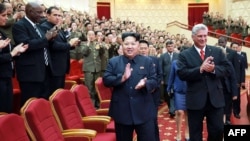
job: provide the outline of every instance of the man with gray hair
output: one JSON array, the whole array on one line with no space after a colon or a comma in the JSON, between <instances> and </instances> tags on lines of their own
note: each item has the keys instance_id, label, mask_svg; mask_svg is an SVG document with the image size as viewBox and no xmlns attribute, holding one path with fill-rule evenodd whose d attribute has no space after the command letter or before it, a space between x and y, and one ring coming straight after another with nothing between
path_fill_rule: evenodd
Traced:
<instances>
[{"instance_id":1,"label":"man with gray hair","mask_svg":"<svg viewBox=\"0 0 250 141\"><path fill-rule=\"evenodd\" d=\"M224 53L220 48L208 45L207 44L208 27L203 24L198 24L193 27L192 32L193 46L185 50L179 54L178 68L177 72L181 80L187 81L187 89L186 102L188 117L188 121L190 133L190 141L201 141L202 139L203 121L206 116L206 120L208 133L207 141L222 141L223 139L224 124L223 119L223 108L225 104L221 81L219 80L229 73L228 72L229 64Z\"/></svg>"}]
</instances>

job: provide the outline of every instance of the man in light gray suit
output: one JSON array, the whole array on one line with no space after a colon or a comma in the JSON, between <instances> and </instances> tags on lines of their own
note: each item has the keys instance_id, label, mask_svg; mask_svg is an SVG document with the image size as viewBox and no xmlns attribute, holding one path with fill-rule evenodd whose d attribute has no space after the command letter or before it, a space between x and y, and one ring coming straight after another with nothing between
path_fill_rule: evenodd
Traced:
<instances>
[{"instance_id":1,"label":"man in light gray suit","mask_svg":"<svg viewBox=\"0 0 250 141\"><path fill-rule=\"evenodd\" d=\"M174 42L170 40L166 42L166 46L167 52L163 53L160 57L160 63L162 70L163 74L163 78L162 83L164 91L164 100L167 102L169 110L170 117L173 118L175 115L174 100L173 96L173 92L167 92L166 89L168 85L168 80L170 72L172 61L178 58L178 53L174 52Z\"/></svg>"}]
</instances>

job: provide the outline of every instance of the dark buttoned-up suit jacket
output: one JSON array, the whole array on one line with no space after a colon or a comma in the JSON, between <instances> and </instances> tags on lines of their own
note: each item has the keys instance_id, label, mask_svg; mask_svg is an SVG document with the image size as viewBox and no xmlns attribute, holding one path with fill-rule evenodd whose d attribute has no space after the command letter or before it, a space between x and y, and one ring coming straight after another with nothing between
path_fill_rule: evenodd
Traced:
<instances>
[{"instance_id":1,"label":"dark buttoned-up suit jacket","mask_svg":"<svg viewBox=\"0 0 250 141\"><path fill-rule=\"evenodd\" d=\"M50 46L49 50L51 55L52 71L52 75L55 76L63 76L67 73L69 72L70 56L69 49L70 51L71 47L66 38L62 30L59 30L57 35L54 40L49 42ZM46 21L41 25L44 30L47 31L54 27L55 26L47 21Z\"/></svg>"},{"instance_id":2,"label":"dark buttoned-up suit jacket","mask_svg":"<svg viewBox=\"0 0 250 141\"><path fill-rule=\"evenodd\" d=\"M190 48L185 50L179 54L178 68L177 72L181 80L183 80L187 82L187 91L186 100L187 108L193 110L198 110L204 108L207 102L208 99L214 107L217 108L223 107L225 105L223 93L223 88L221 83L220 78L224 77L228 72L227 71L229 67L229 65L225 55L221 49L216 47L208 46L207 44L205 52L205 57L211 56L214 57L213 62L214 60L215 68L214 73L206 72L201 73L200 71L200 67L202 63L202 61L199 54L195 48L194 46Z\"/></svg>"},{"instance_id":3,"label":"dark buttoned-up suit jacket","mask_svg":"<svg viewBox=\"0 0 250 141\"><path fill-rule=\"evenodd\" d=\"M48 45L48 41L45 37L44 31L40 29L38 24L38 26L40 33L41 31L42 38L41 38L28 20L24 18L23 18L14 24L12 32L13 32L13 37L15 41L16 44L25 43L23 44L28 44L29 48L16 59L16 67L17 77L19 81L28 82L40 82L44 81L45 77L46 72L45 74L46 69L44 55L44 48L48 48L49 44ZM50 56L48 51L48 57L50 62ZM51 65L50 63L48 64Z\"/></svg>"},{"instance_id":4,"label":"dark buttoned-up suit jacket","mask_svg":"<svg viewBox=\"0 0 250 141\"><path fill-rule=\"evenodd\" d=\"M104 84L109 87L113 87L113 91L109 111L109 115L118 123L126 125L134 125L132 124L138 125L146 122L151 119L152 121L155 117L155 110L156 110L152 95L152 91L157 87L157 80L155 71L152 60L149 57L138 55L132 60L129 59L122 55L123 56L117 56L110 59L108 63L107 68L104 74L103 79ZM127 63L131 64L132 73L130 77L125 82L121 82L122 77ZM142 89L136 90L135 87L139 81L144 78L147 78L146 84Z\"/></svg>"}]
</instances>

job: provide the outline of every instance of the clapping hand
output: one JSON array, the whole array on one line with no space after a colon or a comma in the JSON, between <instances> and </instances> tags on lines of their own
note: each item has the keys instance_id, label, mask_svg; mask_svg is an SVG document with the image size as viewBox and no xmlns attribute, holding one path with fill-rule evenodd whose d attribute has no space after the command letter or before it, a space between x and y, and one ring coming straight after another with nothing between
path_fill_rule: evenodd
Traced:
<instances>
[{"instance_id":1,"label":"clapping hand","mask_svg":"<svg viewBox=\"0 0 250 141\"><path fill-rule=\"evenodd\" d=\"M135 87L136 90L140 89L144 87L145 87L145 86L147 79L148 78L144 78L142 79L141 79L137 85Z\"/></svg>"},{"instance_id":2,"label":"clapping hand","mask_svg":"<svg viewBox=\"0 0 250 141\"><path fill-rule=\"evenodd\" d=\"M10 43L11 39L8 38L4 40L1 39L0 42L0 49L3 48L8 47L6 46Z\"/></svg>"},{"instance_id":3,"label":"clapping hand","mask_svg":"<svg viewBox=\"0 0 250 141\"><path fill-rule=\"evenodd\" d=\"M48 41L49 40L50 40L56 37L58 33L58 28L59 27L55 26L54 27L47 31L45 35Z\"/></svg>"},{"instance_id":4,"label":"clapping hand","mask_svg":"<svg viewBox=\"0 0 250 141\"><path fill-rule=\"evenodd\" d=\"M125 68L124 74L123 74L122 78L122 82L126 81L131 75L132 70L131 65L132 64L128 63Z\"/></svg>"},{"instance_id":5,"label":"clapping hand","mask_svg":"<svg viewBox=\"0 0 250 141\"><path fill-rule=\"evenodd\" d=\"M25 45L22 43L20 44L15 47L14 48L11 52L11 56L13 56L11 57L19 55L24 52L28 49L28 44L25 44Z\"/></svg>"},{"instance_id":6,"label":"clapping hand","mask_svg":"<svg viewBox=\"0 0 250 141\"><path fill-rule=\"evenodd\" d=\"M214 72L215 65L213 61L213 57L211 56L209 56L209 58L208 56L202 64L200 68L200 72L203 73L204 71L207 72Z\"/></svg>"},{"instance_id":7,"label":"clapping hand","mask_svg":"<svg viewBox=\"0 0 250 141\"><path fill-rule=\"evenodd\" d=\"M73 47L77 47L75 46L79 45L80 41L79 38L72 38L69 42L70 46Z\"/></svg>"}]
</instances>

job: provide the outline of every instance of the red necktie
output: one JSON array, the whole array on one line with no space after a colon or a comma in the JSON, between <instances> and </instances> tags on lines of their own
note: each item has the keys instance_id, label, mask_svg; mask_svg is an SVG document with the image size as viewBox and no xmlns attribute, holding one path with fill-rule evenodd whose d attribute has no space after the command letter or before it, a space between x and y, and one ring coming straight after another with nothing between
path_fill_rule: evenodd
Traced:
<instances>
[{"instance_id":1,"label":"red necktie","mask_svg":"<svg viewBox=\"0 0 250 141\"><path fill-rule=\"evenodd\" d=\"M200 56L203 61L205 59L205 55L203 50L200 50Z\"/></svg>"}]
</instances>

